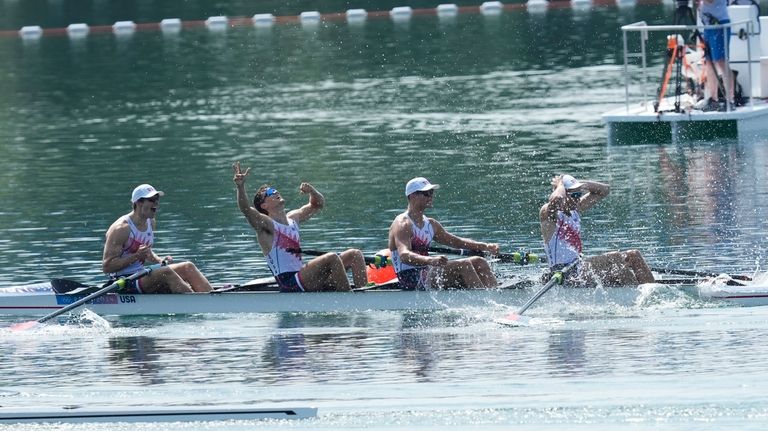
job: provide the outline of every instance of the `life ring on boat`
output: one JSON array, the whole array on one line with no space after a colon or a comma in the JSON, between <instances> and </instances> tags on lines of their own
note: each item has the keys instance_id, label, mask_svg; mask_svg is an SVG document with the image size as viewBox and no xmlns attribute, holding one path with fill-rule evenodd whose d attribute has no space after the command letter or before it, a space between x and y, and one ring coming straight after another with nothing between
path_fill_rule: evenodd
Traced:
<instances>
[{"instance_id":1,"label":"life ring on boat","mask_svg":"<svg viewBox=\"0 0 768 431\"><path fill-rule=\"evenodd\" d=\"M390 259L391 254L389 249L383 249L376 253L375 257L379 257L381 259L375 259L381 264L371 263L366 266L366 271L368 282L372 282L378 284L387 283L397 278L392 264Z\"/></svg>"}]
</instances>

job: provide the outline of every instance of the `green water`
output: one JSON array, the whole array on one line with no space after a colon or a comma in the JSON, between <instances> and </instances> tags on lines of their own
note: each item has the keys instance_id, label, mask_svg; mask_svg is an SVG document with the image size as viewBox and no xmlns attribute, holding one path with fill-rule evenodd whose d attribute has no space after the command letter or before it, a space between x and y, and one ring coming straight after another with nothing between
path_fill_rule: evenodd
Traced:
<instances>
[{"instance_id":1,"label":"green water","mask_svg":"<svg viewBox=\"0 0 768 431\"><path fill-rule=\"evenodd\" d=\"M665 23L672 7L646 4L634 7L565 8L539 12L507 11L497 17L463 13L451 20L419 15L404 23L374 18L359 26L336 21L309 28L285 23L268 29L239 27L216 33L197 27L172 35L143 30L125 38L101 33L77 40L49 35L35 41L0 36L0 287L62 277L99 282L104 231L118 217L130 211L130 191L145 181L166 192L158 214L157 252L193 261L215 282L239 282L268 273L251 230L235 206L231 164L235 159L252 168L250 191L267 181L277 187L293 208L304 203L297 185L309 180L327 196L326 210L301 228L304 248L336 250L355 245L370 254L384 247L389 223L405 207L404 184L418 174L442 185L431 213L454 233L501 244L504 251L524 249L542 253L537 210L549 194L549 178L563 172L610 183L612 194L584 217L586 253L637 247L652 265L735 273L763 269L766 251L766 143L715 139L687 142L608 145L600 114L623 104L620 25L641 20ZM499 306L434 313L368 313L297 315L180 316L97 319L20 334L0 330L0 404L11 407L74 404L113 406L248 403L320 407L321 418L300 424L269 424L261 426L312 429L615 429L629 425L637 429L762 429L766 419L762 341L767 333L764 309L713 308L697 300L663 296L634 307L579 308L546 296L529 313L552 323L519 331L498 328L491 320L508 311ZM61 28L72 22L104 24L126 19L147 23L174 16L201 21L210 15L297 14L303 10L342 11L350 6L386 11L397 3L270 3L258 10L249 2L5 2L0 3L0 27L11 30L30 23ZM257 425L217 423L172 429L251 429ZM129 429L169 429L149 424ZM663 61L662 47L652 64Z\"/></svg>"}]
</instances>

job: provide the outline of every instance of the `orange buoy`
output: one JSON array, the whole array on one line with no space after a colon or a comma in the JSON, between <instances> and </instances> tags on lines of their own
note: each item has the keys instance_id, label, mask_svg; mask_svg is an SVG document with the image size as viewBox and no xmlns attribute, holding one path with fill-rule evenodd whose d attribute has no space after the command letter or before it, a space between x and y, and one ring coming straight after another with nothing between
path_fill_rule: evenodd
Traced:
<instances>
[{"instance_id":1,"label":"orange buoy","mask_svg":"<svg viewBox=\"0 0 768 431\"><path fill-rule=\"evenodd\" d=\"M376 253L376 257L380 257L381 265L369 264L367 265L366 270L368 281L378 284L381 284L389 282L397 278L390 259L390 249L383 249Z\"/></svg>"}]
</instances>

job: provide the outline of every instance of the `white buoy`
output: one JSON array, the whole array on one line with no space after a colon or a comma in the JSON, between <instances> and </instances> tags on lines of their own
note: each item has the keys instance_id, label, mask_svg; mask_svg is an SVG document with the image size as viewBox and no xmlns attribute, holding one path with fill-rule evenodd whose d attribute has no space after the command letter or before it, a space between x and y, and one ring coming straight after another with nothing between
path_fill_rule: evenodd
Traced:
<instances>
[{"instance_id":1,"label":"white buoy","mask_svg":"<svg viewBox=\"0 0 768 431\"><path fill-rule=\"evenodd\" d=\"M458 6L455 4L441 4L436 7L438 17L455 17L458 13Z\"/></svg>"},{"instance_id":2,"label":"white buoy","mask_svg":"<svg viewBox=\"0 0 768 431\"><path fill-rule=\"evenodd\" d=\"M43 33L43 29L39 26L24 26L19 30L19 34L22 39L27 39L31 40L33 39L37 39L41 37Z\"/></svg>"},{"instance_id":3,"label":"white buoy","mask_svg":"<svg viewBox=\"0 0 768 431\"><path fill-rule=\"evenodd\" d=\"M125 35L129 35L134 33L136 29L136 24L132 21L118 21L113 24L112 29L114 34Z\"/></svg>"},{"instance_id":4,"label":"white buoy","mask_svg":"<svg viewBox=\"0 0 768 431\"><path fill-rule=\"evenodd\" d=\"M367 18L367 11L364 9L350 9L346 11L346 16L347 22L351 22L358 23L365 21Z\"/></svg>"},{"instance_id":5,"label":"white buoy","mask_svg":"<svg viewBox=\"0 0 768 431\"><path fill-rule=\"evenodd\" d=\"M503 9L503 4L499 1L487 1L482 3L479 8L481 13L484 15L497 15L501 13Z\"/></svg>"},{"instance_id":6,"label":"white buoy","mask_svg":"<svg viewBox=\"0 0 768 431\"><path fill-rule=\"evenodd\" d=\"M592 4L592 0L572 0L572 6L576 9L586 9L591 8Z\"/></svg>"},{"instance_id":7,"label":"white buoy","mask_svg":"<svg viewBox=\"0 0 768 431\"><path fill-rule=\"evenodd\" d=\"M210 30L214 30L218 31L226 29L229 22L227 16L213 16L206 19L205 24Z\"/></svg>"},{"instance_id":8,"label":"white buoy","mask_svg":"<svg viewBox=\"0 0 768 431\"><path fill-rule=\"evenodd\" d=\"M528 0L526 4L527 9L529 10L538 11L545 10L548 6L548 1L546 0Z\"/></svg>"},{"instance_id":9,"label":"white buoy","mask_svg":"<svg viewBox=\"0 0 768 431\"><path fill-rule=\"evenodd\" d=\"M77 23L75 24L71 24L67 26L67 32L69 36L73 38L84 37L88 34L90 30L88 25L84 23Z\"/></svg>"},{"instance_id":10,"label":"white buoy","mask_svg":"<svg viewBox=\"0 0 768 431\"><path fill-rule=\"evenodd\" d=\"M393 20L397 21L401 21L410 20L413 12L411 6L403 6L399 7L394 7L390 12L390 16Z\"/></svg>"},{"instance_id":11,"label":"white buoy","mask_svg":"<svg viewBox=\"0 0 768 431\"><path fill-rule=\"evenodd\" d=\"M264 14L256 14L252 17L252 21L255 27L267 27L272 26L275 21L274 15L270 13L266 13Z\"/></svg>"},{"instance_id":12,"label":"white buoy","mask_svg":"<svg viewBox=\"0 0 768 431\"><path fill-rule=\"evenodd\" d=\"M180 32L182 27L182 23L180 19L176 18L169 18L161 20L160 25L161 31L165 34L172 34Z\"/></svg>"},{"instance_id":13,"label":"white buoy","mask_svg":"<svg viewBox=\"0 0 768 431\"><path fill-rule=\"evenodd\" d=\"M306 11L300 13L299 18L302 25L316 25L320 22L321 14L317 11Z\"/></svg>"}]
</instances>

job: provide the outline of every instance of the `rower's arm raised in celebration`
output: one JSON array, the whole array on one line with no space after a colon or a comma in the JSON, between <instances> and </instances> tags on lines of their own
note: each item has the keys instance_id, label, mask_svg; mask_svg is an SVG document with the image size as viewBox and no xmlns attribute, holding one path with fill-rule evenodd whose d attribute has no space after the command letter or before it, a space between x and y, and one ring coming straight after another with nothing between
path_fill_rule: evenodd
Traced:
<instances>
[{"instance_id":1,"label":"rower's arm raised in celebration","mask_svg":"<svg viewBox=\"0 0 768 431\"><path fill-rule=\"evenodd\" d=\"M302 182L299 188L300 193L309 195L308 203L297 209L291 211L287 214L288 218L294 219L298 222L304 222L320 211L325 206L325 198L314 186L307 182Z\"/></svg>"},{"instance_id":2,"label":"rower's arm raised in celebration","mask_svg":"<svg viewBox=\"0 0 768 431\"><path fill-rule=\"evenodd\" d=\"M242 173L239 162L235 162L233 165L234 174L233 181L236 185L237 195L237 203L240 210L244 215L251 226L258 231L263 231L272 232L272 220L266 215L258 211L249 201L245 187L245 181L250 172L250 168L248 168Z\"/></svg>"}]
</instances>

